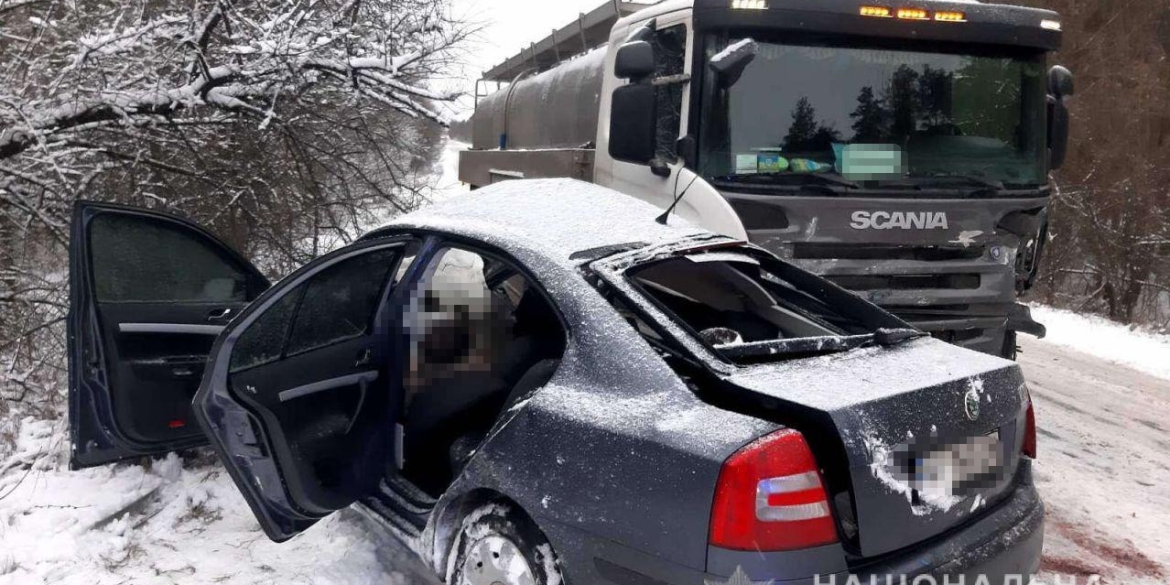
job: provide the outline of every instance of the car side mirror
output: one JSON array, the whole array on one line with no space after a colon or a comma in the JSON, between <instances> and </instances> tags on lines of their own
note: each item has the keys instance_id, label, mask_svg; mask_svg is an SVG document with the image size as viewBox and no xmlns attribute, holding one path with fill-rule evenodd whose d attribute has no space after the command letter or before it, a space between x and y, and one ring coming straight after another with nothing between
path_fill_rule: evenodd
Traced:
<instances>
[{"instance_id":1,"label":"car side mirror","mask_svg":"<svg viewBox=\"0 0 1170 585\"><path fill-rule=\"evenodd\" d=\"M711 58L708 66L715 73L718 87L727 88L733 86L739 79L745 69L755 58L758 53L758 43L751 39L744 39L730 45Z\"/></svg>"},{"instance_id":2,"label":"car side mirror","mask_svg":"<svg viewBox=\"0 0 1170 585\"><path fill-rule=\"evenodd\" d=\"M1068 98L1074 95L1075 89L1073 74L1066 68L1061 66L1053 66L1048 73L1048 134L1049 168L1053 170L1059 169L1063 164L1067 155L1069 137L1070 133L1070 118L1066 102Z\"/></svg>"},{"instance_id":3,"label":"car side mirror","mask_svg":"<svg viewBox=\"0 0 1170 585\"><path fill-rule=\"evenodd\" d=\"M637 40L626 43L619 48L615 58L614 74L617 78L638 81L650 76L655 71L655 58L653 46L647 41Z\"/></svg>"},{"instance_id":4,"label":"car side mirror","mask_svg":"<svg viewBox=\"0 0 1170 585\"><path fill-rule=\"evenodd\" d=\"M655 155L655 140L657 128L656 97L655 86L648 84L632 84L615 89L612 96L609 136L609 153L614 159L641 164L649 164Z\"/></svg>"}]
</instances>

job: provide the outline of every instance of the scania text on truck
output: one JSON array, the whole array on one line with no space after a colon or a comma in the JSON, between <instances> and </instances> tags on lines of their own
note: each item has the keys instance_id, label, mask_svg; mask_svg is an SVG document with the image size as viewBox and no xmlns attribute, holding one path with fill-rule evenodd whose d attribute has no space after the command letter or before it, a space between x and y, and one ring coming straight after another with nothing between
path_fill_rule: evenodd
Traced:
<instances>
[{"instance_id":1,"label":"scania text on truck","mask_svg":"<svg viewBox=\"0 0 1170 585\"><path fill-rule=\"evenodd\" d=\"M667 0L652 5L609 2L485 73L473 118L453 131L472 143L460 156L459 177L474 188L514 178L573 177L604 185L659 206L707 229L753 242L884 307L934 336L971 349L1013 357L1017 331L1042 336L1045 330L1016 299L1034 284L1047 235L1050 171L1062 165L1068 137L1067 99L1074 89L1070 71L1046 62L1061 42L1060 16L1050 11L969 1L743 0ZM480 96L495 81L498 91Z\"/></svg>"}]
</instances>

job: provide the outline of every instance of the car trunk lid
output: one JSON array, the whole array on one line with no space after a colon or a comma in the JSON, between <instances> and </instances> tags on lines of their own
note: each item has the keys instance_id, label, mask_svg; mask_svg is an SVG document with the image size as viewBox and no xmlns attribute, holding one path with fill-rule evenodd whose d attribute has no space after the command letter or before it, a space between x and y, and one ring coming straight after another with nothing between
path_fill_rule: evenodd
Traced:
<instances>
[{"instance_id":1,"label":"car trunk lid","mask_svg":"<svg viewBox=\"0 0 1170 585\"><path fill-rule=\"evenodd\" d=\"M742 368L723 377L732 387L755 395L812 439L813 447L835 493L838 520L846 539L863 558L880 555L921 542L962 522L1006 492L1017 463L1025 408L1020 389L1024 379L1015 363L961 349L930 339L920 339L894 347L871 347L806 359L780 361ZM839 494L845 490L852 494L852 505Z\"/></svg>"}]
</instances>

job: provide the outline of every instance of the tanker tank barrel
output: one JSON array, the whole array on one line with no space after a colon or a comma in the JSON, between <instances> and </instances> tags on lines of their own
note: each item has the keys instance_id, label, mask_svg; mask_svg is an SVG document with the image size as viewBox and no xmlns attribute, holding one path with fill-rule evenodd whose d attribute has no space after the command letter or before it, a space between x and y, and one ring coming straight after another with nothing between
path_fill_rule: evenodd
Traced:
<instances>
[{"instance_id":1,"label":"tanker tank barrel","mask_svg":"<svg viewBox=\"0 0 1170 585\"><path fill-rule=\"evenodd\" d=\"M515 55L485 72L481 78L488 81L510 82L527 71L544 71L559 64L565 58L583 53L606 43L613 26L618 20L650 5L646 3L612 0L587 13L580 14L577 20L555 31L549 36L532 44Z\"/></svg>"}]
</instances>

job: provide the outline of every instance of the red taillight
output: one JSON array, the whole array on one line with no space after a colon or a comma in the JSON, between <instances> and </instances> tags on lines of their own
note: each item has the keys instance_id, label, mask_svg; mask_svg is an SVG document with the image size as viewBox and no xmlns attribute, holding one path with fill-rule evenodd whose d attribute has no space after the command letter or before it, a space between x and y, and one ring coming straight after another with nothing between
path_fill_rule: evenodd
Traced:
<instances>
[{"instance_id":1,"label":"red taillight","mask_svg":"<svg viewBox=\"0 0 1170 585\"><path fill-rule=\"evenodd\" d=\"M777 551L807 548L837 542L837 535L828 500L814 457L802 435L797 431L785 429L761 438L737 451L724 463L717 483L710 527L710 543L721 548L752 551Z\"/></svg>"},{"instance_id":2,"label":"red taillight","mask_svg":"<svg viewBox=\"0 0 1170 585\"><path fill-rule=\"evenodd\" d=\"M185 427L186 424L184 420L180 419L174 419L168 422L168 427L171 429L177 429Z\"/></svg>"},{"instance_id":3,"label":"red taillight","mask_svg":"<svg viewBox=\"0 0 1170 585\"><path fill-rule=\"evenodd\" d=\"M1021 450L1022 454L1033 459L1037 458L1037 440L1035 416L1033 403L1025 389L1025 394L1027 398L1026 423L1024 436Z\"/></svg>"}]
</instances>

